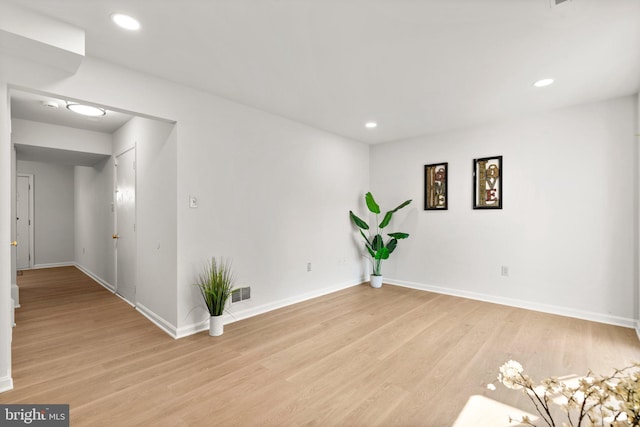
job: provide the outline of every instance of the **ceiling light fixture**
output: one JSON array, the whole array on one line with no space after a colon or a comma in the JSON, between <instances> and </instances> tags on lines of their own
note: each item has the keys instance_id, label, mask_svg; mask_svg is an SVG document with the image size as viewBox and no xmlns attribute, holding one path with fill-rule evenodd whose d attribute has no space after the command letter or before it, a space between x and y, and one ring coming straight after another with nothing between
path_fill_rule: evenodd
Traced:
<instances>
[{"instance_id":1,"label":"ceiling light fixture","mask_svg":"<svg viewBox=\"0 0 640 427\"><path fill-rule=\"evenodd\" d=\"M365 125L365 127L370 129L375 128L377 127L377 123L373 122L367 122Z\"/></svg>"},{"instance_id":2,"label":"ceiling light fixture","mask_svg":"<svg viewBox=\"0 0 640 427\"><path fill-rule=\"evenodd\" d=\"M120 27L128 30L135 31L140 30L141 26L140 22L136 19L128 15L120 13L111 13L111 19L114 23Z\"/></svg>"},{"instance_id":3,"label":"ceiling light fixture","mask_svg":"<svg viewBox=\"0 0 640 427\"><path fill-rule=\"evenodd\" d=\"M553 82L554 84L554 79L549 78L545 78L537 81L532 85L538 88L545 87L551 85Z\"/></svg>"},{"instance_id":4,"label":"ceiling light fixture","mask_svg":"<svg viewBox=\"0 0 640 427\"><path fill-rule=\"evenodd\" d=\"M100 117L105 115L106 111L105 109L93 106L75 103L68 103L66 108L75 113L91 117Z\"/></svg>"}]
</instances>

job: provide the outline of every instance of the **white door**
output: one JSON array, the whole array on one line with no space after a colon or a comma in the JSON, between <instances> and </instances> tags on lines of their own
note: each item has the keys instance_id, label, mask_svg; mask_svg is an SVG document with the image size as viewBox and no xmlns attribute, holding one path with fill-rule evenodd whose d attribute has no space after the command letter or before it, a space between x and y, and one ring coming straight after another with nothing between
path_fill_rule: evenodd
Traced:
<instances>
[{"instance_id":1,"label":"white door","mask_svg":"<svg viewBox=\"0 0 640 427\"><path fill-rule=\"evenodd\" d=\"M16 216L17 264L17 269L27 269L33 267L32 246L32 232L33 228L32 207L32 186L32 176L26 175L18 175L17 180L16 203L17 203Z\"/></svg>"},{"instance_id":2,"label":"white door","mask_svg":"<svg viewBox=\"0 0 640 427\"><path fill-rule=\"evenodd\" d=\"M116 181L116 192L115 196L116 206L115 232L114 236L116 252L116 292L130 303L135 305L135 297L136 287L135 283L136 267L136 226L135 222L136 200L135 147L115 157L116 159L115 167Z\"/></svg>"}]
</instances>

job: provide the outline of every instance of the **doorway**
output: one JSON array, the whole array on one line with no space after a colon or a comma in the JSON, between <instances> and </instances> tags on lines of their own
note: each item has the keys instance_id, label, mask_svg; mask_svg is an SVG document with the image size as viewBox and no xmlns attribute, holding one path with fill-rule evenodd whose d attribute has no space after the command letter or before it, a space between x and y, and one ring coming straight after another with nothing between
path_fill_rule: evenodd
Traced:
<instances>
[{"instance_id":1,"label":"doorway","mask_svg":"<svg viewBox=\"0 0 640 427\"><path fill-rule=\"evenodd\" d=\"M136 285L135 281L136 269L136 173L135 169L136 155L136 150L135 146L116 156L115 165L116 186L115 193L115 232L113 236L115 243L116 289L116 293L134 306L136 301Z\"/></svg>"}]
</instances>

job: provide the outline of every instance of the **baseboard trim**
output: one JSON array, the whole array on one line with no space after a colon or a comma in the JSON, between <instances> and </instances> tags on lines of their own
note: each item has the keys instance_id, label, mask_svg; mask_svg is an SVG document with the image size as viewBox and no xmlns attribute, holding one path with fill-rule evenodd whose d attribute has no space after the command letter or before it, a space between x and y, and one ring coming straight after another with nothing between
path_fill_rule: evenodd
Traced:
<instances>
[{"instance_id":1,"label":"baseboard trim","mask_svg":"<svg viewBox=\"0 0 640 427\"><path fill-rule=\"evenodd\" d=\"M435 286L393 279L385 278L385 283L409 288L465 298L535 311L607 324L635 329L640 337L640 324L633 319L564 307L544 304L521 300L455 289Z\"/></svg>"},{"instance_id":2,"label":"baseboard trim","mask_svg":"<svg viewBox=\"0 0 640 427\"><path fill-rule=\"evenodd\" d=\"M51 268L62 267L75 266L77 265L73 262L62 262L58 263L54 263L40 264L35 264L30 268L33 269L38 269ZM21 269L24 270L28 270L26 269Z\"/></svg>"},{"instance_id":3,"label":"baseboard trim","mask_svg":"<svg viewBox=\"0 0 640 427\"><path fill-rule=\"evenodd\" d=\"M192 324L178 328L175 338L178 339L186 337L209 329L209 318L201 322ZM223 324L227 324L231 322L229 322L229 316L225 314L223 317Z\"/></svg>"},{"instance_id":4,"label":"baseboard trim","mask_svg":"<svg viewBox=\"0 0 640 427\"><path fill-rule=\"evenodd\" d=\"M11 286L11 298L13 299L14 303L14 308L18 308L20 307L19 296L19 288L17 284L13 283Z\"/></svg>"},{"instance_id":5,"label":"baseboard trim","mask_svg":"<svg viewBox=\"0 0 640 427\"><path fill-rule=\"evenodd\" d=\"M8 377L4 377L0 378L0 393L8 391L13 389L14 388L12 379L9 375Z\"/></svg>"},{"instance_id":6,"label":"baseboard trim","mask_svg":"<svg viewBox=\"0 0 640 427\"><path fill-rule=\"evenodd\" d=\"M74 263L73 266L74 266L90 277L95 281L108 290L113 293L115 293L115 286L112 285L101 278L92 272L92 271L77 263Z\"/></svg>"},{"instance_id":7,"label":"baseboard trim","mask_svg":"<svg viewBox=\"0 0 640 427\"><path fill-rule=\"evenodd\" d=\"M250 308L233 312L231 308L223 317L223 322L225 325L262 314L308 300L329 294L361 284L363 281L359 279L324 288L314 291ZM208 319L178 328L176 337L181 338L201 332L209 329Z\"/></svg>"},{"instance_id":8,"label":"baseboard trim","mask_svg":"<svg viewBox=\"0 0 640 427\"><path fill-rule=\"evenodd\" d=\"M167 321L162 317L158 315L154 312L142 304L138 303L135 306L136 310L139 312L158 327L165 332L170 336L175 339L179 338L174 325Z\"/></svg>"},{"instance_id":9,"label":"baseboard trim","mask_svg":"<svg viewBox=\"0 0 640 427\"><path fill-rule=\"evenodd\" d=\"M636 321L635 330L638 338L640 341L640 320Z\"/></svg>"}]
</instances>

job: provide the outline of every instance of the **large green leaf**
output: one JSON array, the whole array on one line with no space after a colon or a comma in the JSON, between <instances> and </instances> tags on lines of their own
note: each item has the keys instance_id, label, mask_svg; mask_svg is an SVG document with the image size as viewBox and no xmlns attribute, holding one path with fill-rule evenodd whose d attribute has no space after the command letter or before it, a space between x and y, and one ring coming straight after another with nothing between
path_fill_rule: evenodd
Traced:
<instances>
[{"instance_id":1,"label":"large green leaf","mask_svg":"<svg viewBox=\"0 0 640 427\"><path fill-rule=\"evenodd\" d=\"M384 245L383 239L381 235L377 234L373 239L372 244L372 249L376 252L385 246Z\"/></svg>"},{"instance_id":2,"label":"large green leaf","mask_svg":"<svg viewBox=\"0 0 640 427\"><path fill-rule=\"evenodd\" d=\"M375 253L375 257L374 257L376 260L387 259L389 258L389 251L386 247L382 247Z\"/></svg>"},{"instance_id":3,"label":"large green leaf","mask_svg":"<svg viewBox=\"0 0 640 427\"><path fill-rule=\"evenodd\" d=\"M386 246L390 254L394 251L397 245L397 240L394 238L392 238L387 244Z\"/></svg>"},{"instance_id":4,"label":"large green leaf","mask_svg":"<svg viewBox=\"0 0 640 427\"><path fill-rule=\"evenodd\" d=\"M390 211L385 214L383 221L379 224L379 228L385 228L389 223L392 217L393 213L393 211Z\"/></svg>"},{"instance_id":5,"label":"large green leaf","mask_svg":"<svg viewBox=\"0 0 640 427\"><path fill-rule=\"evenodd\" d=\"M411 203L413 201L410 199L404 202L391 211L389 211L393 213L395 212Z\"/></svg>"},{"instance_id":6,"label":"large green leaf","mask_svg":"<svg viewBox=\"0 0 640 427\"><path fill-rule=\"evenodd\" d=\"M396 239L404 239L409 237L409 234L407 233L400 232L397 232L393 233L389 233L388 236L389 236Z\"/></svg>"},{"instance_id":7,"label":"large green leaf","mask_svg":"<svg viewBox=\"0 0 640 427\"><path fill-rule=\"evenodd\" d=\"M360 233L363 238L366 242L366 243L370 245L372 243L369 240L369 239L364 233L361 229L360 232Z\"/></svg>"},{"instance_id":8,"label":"large green leaf","mask_svg":"<svg viewBox=\"0 0 640 427\"><path fill-rule=\"evenodd\" d=\"M369 228L368 224L357 216L351 211L349 211L350 216L353 222L360 228L366 230L370 229Z\"/></svg>"},{"instance_id":9,"label":"large green leaf","mask_svg":"<svg viewBox=\"0 0 640 427\"><path fill-rule=\"evenodd\" d=\"M378 205L375 201L370 191L365 195L365 199L368 209L373 213L378 214L380 213L380 209Z\"/></svg>"},{"instance_id":10,"label":"large green leaf","mask_svg":"<svg viewBox=\"0 0 640 427\"><path fill-rule=\"evenodd\" d=\"M372 258L375 258L375 253L370 246L371 245L365 244L365 246L367 250Z\"/></svg>"}]
</instances>

